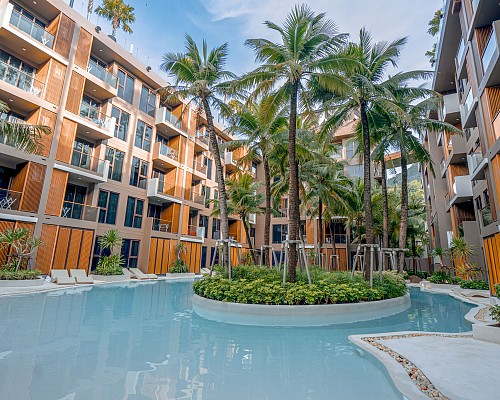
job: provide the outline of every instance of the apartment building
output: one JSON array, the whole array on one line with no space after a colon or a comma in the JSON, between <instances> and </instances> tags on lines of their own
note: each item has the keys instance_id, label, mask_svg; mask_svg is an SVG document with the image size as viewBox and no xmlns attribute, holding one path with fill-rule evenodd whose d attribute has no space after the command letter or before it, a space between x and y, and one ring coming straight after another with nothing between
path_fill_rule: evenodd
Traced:
<instances>
[{"instance_id":1,"label":"apartment building","mask_svg":"<svg viewBox=\"0 0 500 400\"><path fill-rule=\"evenodd\" d=\"M138 267L148 272L165 274L174 261L176 244L183 242L189 250L182 256L194 273L211 262L220 234L220 221L212 217L213 205L209 202L218 196L214 162L209 152L205 115L183 103L165 106L156 92L168 83L130 54L98 27L93 25L61 0L0 0L0 99L9 105L10 112L0 118L50 126L52 134L44 137L43 149L39 155L30 155L13 148L5 137L0 137L0 229L27 227L44 242L35 253L34 265L46 274L52 268L74 268L93 269L103 252L98 245L98 237L110 229L118 229L124 239L121 251L127 267ZM230 233L235 242L232 254L235 258L239 248L245 247L246 239L242 223L237 217L230 216ZM225 174L231 175L243 150L223 154ZM218 139L221 143L233 139L217 124ZM0 257L0 263L5 262L5 251Z\"/></svg>"},{"instance_id":2,"label":"apartment building","mask_svg":"<svg viewBox=\"0 0 500 400\"><path fill-rule=\"evenodd\" d=\"M475 247L476 254L472 258L475 263L487 269L491 286L500 282L500 136L500 70L499 49L500 27L500 6L496 0L447 0L444 5L436 56L436 72L432 88L443 95L443 103L437 117L462 129L464 135L450 135L444 132L427 132L424 143L432 155L434 175L429 165L423 168L424 187L428 212L428 222L431 246L448 248L451 238L462 235L467 242ZM450 266L451 260L444 260Z\"/></svg>"}]
</instances>

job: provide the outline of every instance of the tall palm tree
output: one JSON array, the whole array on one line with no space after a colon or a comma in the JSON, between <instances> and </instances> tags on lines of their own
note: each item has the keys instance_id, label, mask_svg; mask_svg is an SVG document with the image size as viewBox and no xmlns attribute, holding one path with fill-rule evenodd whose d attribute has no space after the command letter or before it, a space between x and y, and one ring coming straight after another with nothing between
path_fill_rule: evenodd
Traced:
<instances>
[{"instance_id":1,"label":"tall palm tree","mask_svg":"<svg viewBox=\"0 0 500 400\"><path fill-rule=\"evenodd\" d=\"M242 136L244 139L236 140L231 142L231 149L245 146L248 151L239 161L244 164L251 162L257 157L261 157L264 169L265 199L264 246L270 246L270 237L272 206L271 181L271 164L273 161L273 151L277 142L285 138L282 133L287 128L287 117L283 111L276 107L276 103L272 102L272 97L264 97L258 101L251 102L246 106L241 104L237 105L236 112L231 119L231 125L230 130L236 134ZM271 262L269 248L265 247L263 264L269 267Z\"/></svg>"},{"instance_id":2,"label":"tall palm tree","mask_svg":"<svg viewBox=\"0 0 500 400\"><path fill-rule=\"evenodd\" d=\"M261 204L265 201L262 193L257 193L262 182L254 180L251 174L245 173L228 180L227 182L228 210L231 214L237 214L240 218L244 227L247 241L254 264L258 264L251 239L249 218L250 214L261 214L264 210ZM219 201L215 201L215 206L212 215L219 216L221 210Z\"/></svg>"},{"instance_id":3,"label":"tall palm tree","mask_svg":"<svg viewBox=\"0 0 500 400\"><path fill-rule=\"evenodd\" d=\"M6 118L9 111L8 107L4 102L0 101L0 138L6 137L9 144L18 149L30 153L38 153L42 150L43 144L43 136L52 133L49 127L42 125L33 125L22 122L10 121Z\"/></svg>"},{"instance_id":4,"label":"tall palm tree","mask_svg":"<svg viewBox=\"0 0 500 400\"><path fill-rule=\"evenodd\" d=\"M120 28L126 33L130 34L133 32L130 25L135 21L134 7L125 4L123 0L103 0L103 4L95 9L96 14L110 21L112 25L112 38L115 38L117 29Z\"/></svg>"},{"instance_id":5,"label":"tall palm tree","mask_svg":"<svg viewBox=\"0 0 500 400\"><path fill-rule=\"evenodd\" d=\"M276 101L281 104L289 103L289 117L288 142L290 184L289 192L289 278L291 282L295 281L296 268L298 259L297 246L300 219L298 173L296 149L297 111L309 104L307 87L311 78L316 78L321 86L340 91L343 87L342 79L336 72L343 64L336 56L340 46L344 43L345 36L337 34L336 26L321 13L316 15L307 5L296 6L288 15L282 27L271 21L263 22L267 27L280 36L280 42L273 42L267 39L249 39L245 43L254 50L257 62L262 63L255 70L243 76L240 81L245 86L255 88L254 95L258 96L262 93L271 91Z\"/></svg>"},{"instance_id":6,"label":"tall palm tree","mask_svg":"<svg viewBox=\"0 0 500 400\"><path fill-rule=\"evenodd\" d=\"M224 264L228 266L229 256L229 235L227 201L226 189L220 150L215 129L212 108L227 112L227 106L219 99L225 97L228 92L228 80L235 80L235 75L225 69L228 53L228 44L226 43L209 51L205 40L203 40L201 52L192 37L186 34L186 44L184 53L164 53L161 69L169 74L175 79L175 84L164 89L171 94L167 94L167 100L177 101L181 98L186 99L195 104L203 110L207 120L210 143L210 150L215 161L216 169L216 176L218 184L221 222L221 229L224 251Z\"/></svg>"},{"instance_id":7,"label":"tall palm tree","mask_svg":"<svg viewBox=\"0 0 500 400\"><path fill-rule=\"evenodd\" d=\"M335 129L343 122L350 118L354 110L360 114L363 143L362 149L363 153L364 175L364 201L366 232L366 244L374 244L372 205L371 207L371 155L372 147L368 114L370 109L376 105L386 108L394 107L386 98L381 84L384 79L385 73L388 66L396 66L401 51L407 40L406 38L399 38L392 42L385 42L373 43L370 33L364 28L360 30L358 43L349 43L340 57L351 58L356 61L356 67L346 73L348 89L343 97L331 99L335 106L335 113L324 123L325 129Z\"/></svg>"},{"instance_id":8,"label":"tall palm tree","mask_svg":"<svg viewBox=\"0 0 500 400\"><path fill-rule=\"evenodd\" d=\"M91 21L90 20L90 16L91 17L93 11L93 7L94 1L92 0L88 0L87 11L87 20Z\"/></svg>"}]
</instances>

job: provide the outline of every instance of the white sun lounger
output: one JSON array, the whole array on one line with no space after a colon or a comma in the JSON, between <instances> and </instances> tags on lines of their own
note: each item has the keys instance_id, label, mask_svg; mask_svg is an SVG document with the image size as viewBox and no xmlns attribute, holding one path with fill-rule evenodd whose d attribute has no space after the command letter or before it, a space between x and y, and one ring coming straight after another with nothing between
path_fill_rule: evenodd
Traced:
<instances>
[{"instance_id":1,"label":"white sun lounger","mask_svg":"<svg viewBox=\"0 0 500 400\"><path fill-rule=\"evenodd\" d=\"M136 268L129 268L129 271L134 275L136 279L144 280L145 279L150 279L150 278L147 274L143 273L140 269Z\"/></svg>"},{"instance_id":2,"label":"white sun lounger","mask_svg":"<svg viewBox=\"0 0 500 400\"><path fill-rule=\"evenodd\" d=\"M135 279L136 277L133 273L126 268L122 268L123 272L123 275L126 276L127 276L132 279Z\"/></svg>"},{"instance_id":3,"label":"white sun lounger","mask_svg":"<svg viewBox=\"0 0 500 400\"><path fill-rule=\"evenodd\" d=\"M77 284L93 284L94 282L93 278L87 275L84 269L71 269L70 272L70 276L75 278Z\"/></svg>"},{"instance_id":4,"label":"white sun lounger","mask_svg":"<svg viewBox=\"0 0 500 400\"><path fill-rule=\"evenodd\" d=\"M76 284L76 281L74 277L69 277L68 272L67 270L63 269L52 269L51 272L51 277L53 282L58 284L59 285L72 285Z\"/></svg>"}]
</instances>

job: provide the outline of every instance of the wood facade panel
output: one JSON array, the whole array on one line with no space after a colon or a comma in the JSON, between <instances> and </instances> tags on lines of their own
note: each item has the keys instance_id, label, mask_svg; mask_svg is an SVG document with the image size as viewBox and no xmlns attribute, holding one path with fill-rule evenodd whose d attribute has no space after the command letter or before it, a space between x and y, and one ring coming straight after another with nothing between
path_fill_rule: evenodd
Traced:
<instances>
[{"instance_id":1,"label":"wood facade panel","mask_svg":"<svg viewBox=\"0 0 500 400\"><path fill-rule=\"evenodd\" d=\"M60 216L61 215L64 198L68 179L68 173L66 172L54 169L52 173L51 181L45 213L48 215Z\"/></svg>"},{"instance_id":2,"label":"wood facade panel","mask_svg":"<svg viewBox=\"0 0 500 400\"><path fill-rule=\"evenodd\" d=\"M57 32L55 38L53 49L58 53L67 59L69 56L74 32L75 28L75 22L65 15L61 13L60 15L58 27Z\"/></svg>"},{"instance_id":3,"label":"wood facade panel","mask_svg":"<svg viewBox=\"0 0 500 400\"><path fill-rule=\"evenodd\" d=\"M89 270L90 264L92 254L94 238L94 232L89 230L84 230L82 240L78 265L77 269L84 269L88 274Z\"/></svg>"},{"instance_id":4,"label":"wood facade panel","mask_svg":"<svg viewBox=\"0 0 500 400\"><path fill-rule=\"evenodd\" d=\"M46 166L38 163L30 162L28 165L28 170L23 192L21 199L20 210L30 212L37 212L38 210L44 182L46 170Z\"/></svg>"},{"instance_id":5,"label":"wood facade panel","mask_svg":"<svg viewBox=\"0 0 500 400\"><path fill-rule=\"evenodd\" d=\"M85 79L83 76L74 71L73 70L71 77L69 89L68 96L66 103L66 110L76 115L78 115L80 111L80 106L82 99L84 87Z\"/></svg>"},{"instance_id":6,"label":"wood facade panel","mask_svg":"<svg viewBox=\"0 0 500 400\"><path fill-rule=\"evenodd\" d=\"M83 231L76 229L71 229L71 234L68 246L68 251L66 264L65 268L69 270L72 269L77 269L78 265L79 258L83 235Z\"/></svg>"},{"instance_id":7,"label":"wood facade panel","mask_svg":"<svg viewBox=\"0 0 500 400\"><path fill-rule=\"evenodd\" d=\"M44 245L39 247L37 252L36 263L35 262L36 268L40 270L42 274L49 274L52 267L52 262L54 254L57 236L59 227L54 225L43 224L41 233L40 238Z\"/></svg>"},{"instance_id":8,"label":"wood facade panel","mask_svg":"<svg viewBox=\"0 0 500 400\"><path fill-rule=\"evenodd\" d=\"M88 62L90 56L92 43L93 41L93 37L91 33L82 28L80 28L78 43L75 55L75 64L83 69L87 70Z\"/></svg>"},{"instance_id":9,"label":"wood facade panel","mask_svg":"<svg viewBox=\"0 0 500 400\"><path fill-rule=\"evenodd\" d=\"M77 123L68 119L64 118L61 129L60 134L56 155L56 159L63 162L68 163L70 162L72 154L74 141L76 136L77 127Z\"/></svg>"},{"instance_id":10,"label":"wood facade panel","mask_svg":"<svg viewBox=\"0 0 500 400\"><path fill-rule=\"evenodd\" d=\"M494 286L500 283L500 234L498 234L489 237L484 240L484 248L489 277L490 287L491 292L495 294Z\"/></svg>"},{"instance_id":11,"label":"wood facade panel","mask_svg":"<svg viewBox=\"0 0 500 400\"><path fill-rule=\"evenodd\" d=\"M44 99L49 102L55 105L59 105L60 103L63 86L66 72L66 66L59 62L53 59L51 59L48 66L48 75L46 80L44 80L45 84L45 92Z\"/></svg>"},{"instance_id":12,"label":"wood facade panel","mask_svg":"<svg viewBox=\"0 0 500 400\"><path fill-rule=\"evenodd\" d=\"M66 263L68 254L68 250L71 233L71 229L64 227L59 227L59 230L55 250L52 269L66 269Z\"/></svg>"},{"instance_id":13,"label":"wood facade panel","mask_svg":"<svg viewBox=\"0 0 500 400\"><path fill-rule=\"evenodd\" d=\"M37 122L39 124L46 126L50 128L51 133L47 135L43 135L41 143L41 147L40 154L44 156L49 156L51 146L55 128L56 121L56 117L57 117L56 113L50 111L42 108L40 109L39 118Z\"/></svg>"},{"instance_id":14,"label":"wood facade panel","mask_svg":"<svg viewBox=\"0 0 500 400\"><path fill-rule=\"evenodd\" d=\"M487 45L489 39L492 33L493 29L492 25L488 25L488 26L481 27L476 29L475 32L479 53L482 56Z\"/></svg>"},{"instance_id":15,"label":"wood facade panel","mask_svg":"<svg viewBox=\"0 0 500 400\"><path fill-rule=\"evenodd\" d=\"M147 273L154 273L155 269L156 252L158 240L157 238L151 238L150 243L149 252Z\"/></svg>"}]
</instances>

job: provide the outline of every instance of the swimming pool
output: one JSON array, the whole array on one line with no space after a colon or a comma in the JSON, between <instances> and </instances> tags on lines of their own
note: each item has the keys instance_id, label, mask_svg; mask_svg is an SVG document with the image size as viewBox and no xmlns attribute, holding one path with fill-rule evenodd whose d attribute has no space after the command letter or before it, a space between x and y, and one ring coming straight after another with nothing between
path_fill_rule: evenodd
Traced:
<instances>
[{"instance_id":1,"label":"swimming pool","mask_svg":"<svg viewBox=\"0 0 500 400\"><path fill-rule=\"evenodd\" d=\"M452 332L471 331L471 325L463 317L472 306L447 296L411 290L412 306L407 311L393 316L367 322L310 328L283 328L240 326L218 323L202 319L191 311L192 284L159 282L98 286L86 291L64 293L59 292L0 298L0 399L19 400L105 400L174 399L219 400L276 400L357 399L390 400L404 398L393 385L383 366L369 355L364 355L346 338L352 334L410 330Z\"/></svg>"}]
</instances>

